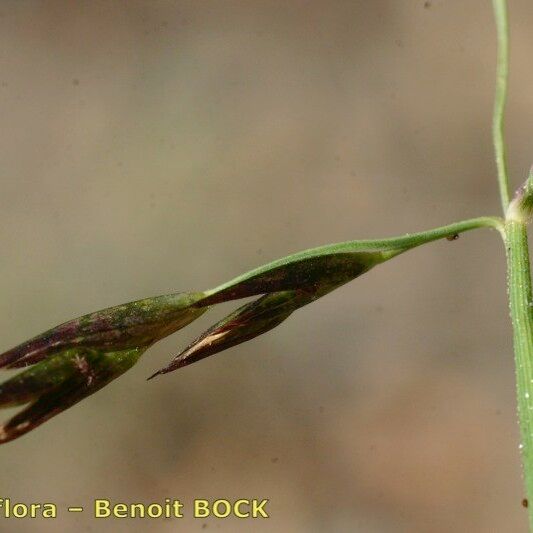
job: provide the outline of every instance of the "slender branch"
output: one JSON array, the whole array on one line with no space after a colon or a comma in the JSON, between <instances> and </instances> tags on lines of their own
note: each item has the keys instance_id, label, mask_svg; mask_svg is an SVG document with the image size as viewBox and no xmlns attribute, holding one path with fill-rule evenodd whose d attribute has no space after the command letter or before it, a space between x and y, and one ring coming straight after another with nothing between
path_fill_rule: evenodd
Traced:
<instances>
[{"instance_id":1,"label":"slender branch","mask_svg":"<svg viewBox=\"0 0 533 533\"><path fill-rule=\"evenodd\" d=\"M504 137L504 114L507 94L509 54L509 42L508 21L506 0L493 0L493 4L497 33L497 62L496 85L492 130L501 202L504 215L506 211L510 200L506 152Z\"/></svg>"},{"instance_id":2,"label":"slender branch","mask_svg":"<svg viewBox=\"0 0 533 533\"><path fill-rule=\"evenodd\" d=\"M412 248L440 239L453 237L464 232L479 228L490 228L497 229L504 237L504 221L498 217L479 217L458 222L423 232L408 234L397 237L379 240L357 240L327 245L307 250L290 255L259 267L205 292L206 296L212 296L275 268L310 257L315 257L322 254L343 253L378 250L384 251L392 257Z\"/></svg>"}]
</instances>

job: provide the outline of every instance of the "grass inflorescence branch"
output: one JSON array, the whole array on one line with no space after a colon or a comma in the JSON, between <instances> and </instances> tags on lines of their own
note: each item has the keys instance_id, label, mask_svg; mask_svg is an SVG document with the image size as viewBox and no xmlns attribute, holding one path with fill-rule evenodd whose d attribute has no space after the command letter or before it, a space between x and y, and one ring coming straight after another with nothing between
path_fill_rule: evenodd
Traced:
<instances>
[{"instance_id":1,"label":"grass inflorescence branch","mask_svg":"<svg viewBox=\"0 0 533 533\"><path fill-rule=\"evenodd\" d=\"M504 116L507 94L509 62L509 35L506 0L492 0L497 30L497 68L492 130L500 197L505 218L487 216L458 222L431 230L382 240L359 240L323 246L284 257L241 275L210 290L172 294L143 299L98 311L66 322L30 339L0 355L0 368L24 370L0 384L0 407L20 406L22 410L0 427L0 444L16 439L105 386L136 364L144 352L161 339L183 328L219 303L251 297L256 298L241 306L199 336L152 377L168 373L249 340L276 327L297 310L317 300L382 263L417 247L439 239L453 240L461 233L480 228L491 228L499 231L506 247L510 313L513 327L522 457L527 496L533 499L533 300L526 224L533 218L533 174L510 200L504 131ZM533 506L529 506L530 527L533 531Z\"/></svg>"}]
</instances>

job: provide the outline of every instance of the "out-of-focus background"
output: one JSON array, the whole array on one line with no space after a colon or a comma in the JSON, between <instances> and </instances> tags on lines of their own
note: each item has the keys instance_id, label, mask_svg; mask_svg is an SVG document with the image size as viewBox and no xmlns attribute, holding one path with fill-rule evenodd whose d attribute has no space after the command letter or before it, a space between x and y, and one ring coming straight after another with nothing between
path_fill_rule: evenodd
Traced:
<instances>
[{"instance_id":1,"label":"out-of-focus background","mask_svg":"<svg viewBox=\"0 0 533 533\"><path fill-rule=\"evenodd\" d=\"M65 1L6 1L0 5L0 141L1 351L66 320L96 309L144 297L182 290L206 289L267 261L301 249L342 240L391 236L442 225L459 219L499 212L490 133L496 39L489 0L343 1ZM200 332L237 305L225 305L152 348L135 368L107 388L22 438L0 448L0 496L19 502L56 502L61 510L57 520L0 520L1 531L139 531L438 532L526 531L515 409L513 357L506 299L503 248L495 231L481 230L451 242L438 242L403 255L298 312L277 329L253 341L156 380L144 381ZM512 67L508 121L510 168L515 188L533 161L533 71L531 67L533 6L526 0L511 3ZM182 520L93 520L90 509L94 497L129 502L160 502L166 497L183 499L187 516ZM191 519L192 498L269 498L270 520ZM66 514L67 505L86 505L83 515Z\"/></svg>"}]
</instances>

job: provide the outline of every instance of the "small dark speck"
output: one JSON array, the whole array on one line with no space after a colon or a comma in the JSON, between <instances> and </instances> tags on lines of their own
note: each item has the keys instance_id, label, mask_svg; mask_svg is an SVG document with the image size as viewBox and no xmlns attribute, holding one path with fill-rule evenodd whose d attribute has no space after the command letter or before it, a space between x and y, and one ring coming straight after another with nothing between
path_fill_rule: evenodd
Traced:
<instances>
[{"instance_id":1,"label":"small dark speck","mask_svg":"<svg viewBox=\"0 0 533 533\"><path fill-rule=\"evenodd\" d=\"M396 46L400 48L403 48L403 44L402 40L398 39L396 39L395 42Z\"/></svg>"},{"instance_id":2,"label":"small dark speck","mask_svg":"<svg viewBox=\"0 0 533 533\"><path fill-rule=\"evenodd\" d=\"M324 412L324 406L319 406L319 412L322 413Z\"/></svg>"},{"instance_id":3,"label":"small dark speck","mask_svg":"<svg viewBox=\"0 0 533 533\"><path fill-rule=\"evenodd\" d=\"M261 255L263 254L263 250L261 248L256 251L257 255Z\"/></svg>"},{"instance_id":4,"label":"small dark speck","mask_svg":"<svg viewBox=\"0 0 533 533\"><path fill-rule=\"evenodd\" d=\"M277 463L279 460L279 458L277 457L273 457L272 459L271 457L271 462L273 463Z\"/></svg>"},{"instance_id":5,"label":"small dark speck","mask_svg":"<svg viewBox=\"0 0 533 533\"><path fill-rule=\"evenodd\" d=\"M72 84L75 86L79 86L80 84L80 80L76 78L72 79Z\"/></svg>"},{"instance_id":6,"label":"small dark speck","mask_svg":"<svg viewBox=\"0 0 533 533\"><path fill-rule=\"evenodd\" d=\"M430 1L425 1L424 4L424 8L428 9L429 8L433 5L432 4Z\"/></svg>"},{"instance_id":7,"label":"small dark speck","mask_svg":"<svg viewBox=\"0 0 533 533\"><path fill-rule=\"evenodd\" d=\"M201 527L202 529L206 529L208 526L208 524L207 523L203 523Z\"/></svg>"},{"instance_id":8,"label":"small dark speck","mask_svg":"<svg viewBox=\"0 0 533 533\"><path fill-rule=\"evenodd\" d=\"M528 499L524 498L521 503L524 508L527 508L529 504L528 501Z\"/></svg>"},{"instance_id":9,"label":"small dark speck","mask_svg":"<svg viewBox=\"0 0 533 533\"><path fill-rule=\"evenodd\" d=\"M455 234L448 236L445 238L449 241L454 241L458 239L459 239L459 234Z\"/></svg>"}]
</instances>

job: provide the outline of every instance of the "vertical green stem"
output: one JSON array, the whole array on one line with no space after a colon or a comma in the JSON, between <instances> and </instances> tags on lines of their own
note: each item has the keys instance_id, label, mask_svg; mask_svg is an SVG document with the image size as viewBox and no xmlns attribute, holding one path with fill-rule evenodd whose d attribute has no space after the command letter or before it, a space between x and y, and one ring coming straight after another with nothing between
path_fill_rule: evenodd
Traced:
<instances>
[{"instance_id":1,"label":"vertical green stem","mask_svg":"<svg viewBox=\"0 0 533 533\"><path fill-rule=\"evenodd\" d=\"M496 24L497 34L497 61L496 88L492 128L493 140L498 176L499 189L503 212L506 212L510 200L509 193L509 182L507 170L506 152L504 138L504 115L507 93L507 88L509 56L509 38L507 9L506 0L493 0L493 6Z\"/></svg>"},{"instance_id":2,"label":"vertical green stem","mask_svg":"<svg viewBox=\"0 0 533 533\"><path fill-rule=\"evenodd\" d=\"M507 237L506 241L510 310L514 334L514 343L519 417L521 436L520 448L522 457L527 496L529 501L533 503L533 306L533 300L526 224L520 221L509 220L506 224ZM529 505L529 520L530 528L533 532L533 506Z\"/></svg>"},{"instance_id":3,"label":"vertical green stem","mask_svg":"<svg viewBox=\"0 0 533 533\"><path fill-rule=\"evenodd\" d=\"M508 287L510 311L513 329L519 418L521 441L520 445L527 498L532 503L529 507L529 527L533 532L533 306L533 302L527 230L527 222L531 217L531 209L533 205L533 187L530 179L518 192L509 207L509 183L507 170L504 135L504 113L507 93L509 41L507 6L506 0L492 0L496 24L498 45L496 90L493 120L493 137L502 207L506 215L505 240L507 256Z\"/></svg>"}]
</instances>

